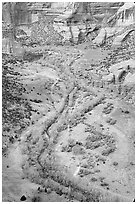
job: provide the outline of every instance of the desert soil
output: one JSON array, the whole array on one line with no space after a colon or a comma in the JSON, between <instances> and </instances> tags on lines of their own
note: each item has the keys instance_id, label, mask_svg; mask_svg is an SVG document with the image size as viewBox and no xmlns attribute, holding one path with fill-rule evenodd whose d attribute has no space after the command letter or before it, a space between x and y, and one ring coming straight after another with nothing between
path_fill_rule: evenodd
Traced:
<instances>
[{"instance_id":1,"label":"desert soil","mask_svg":"<svg viewBox=\"0 0 137 204\"><path fill-rule=\"evenodd\" d=\"M15 117L14 125L10 124L11 115L4 124L3 155L3 202L18 202L22 201L29 202L50 202L115 201L132 201L135 195L134 190L135 186L134 183L135 179L134 144L135 120L133 103L129 103L128 99L118 92L118 85L112 84L103 84L102 76L109 74L109 67L108 62L113 61L112 57L113 49L99 48L93 48L85 44L70 46L50 46L41 48L43 53L40 57L32 56L22 61L9 62L5 64L6 75L3 76L3 80L11 81L11 85L6 90L13 88L13 84L18 88L11 99L6 99L9 92L4 90L3 95L5 99L4 109L6 116L3 115L3 120L6 120L7 115L16 109L18 113ZM13 99L19 97L17 102ZM124 59L119 57L119 61Z\"/></svg>"}]
</instances>

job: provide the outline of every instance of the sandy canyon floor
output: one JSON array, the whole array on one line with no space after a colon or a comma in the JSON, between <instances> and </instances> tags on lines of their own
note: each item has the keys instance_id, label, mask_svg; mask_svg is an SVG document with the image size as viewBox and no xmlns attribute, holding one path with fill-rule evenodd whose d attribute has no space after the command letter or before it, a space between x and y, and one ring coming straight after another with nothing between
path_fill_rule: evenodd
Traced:
<instances>
[{"instance_id":1,"label":"sandy canyon floor","mask_svg":"<svg viewBox=\"0 0 137 204\"><path fill-rule=\"evenodd\" d=\"M124 59L124 51L104 48L93 48L85 44L73 46L57 46L37 48L33 48L33 52L37 53L40 49L43 55L33 55L23 61L9 62L4 65L3 84L6 88L3 91L4 104L3 113L3 187L3 202L18 202L22 201L29 202L74 202L123 201L132 201L135 196L134 188L135 174L134 147L135 149L135 125L134 104L130 101L135 93L126 93L119 90L124 80L118 84L113 82L111 83L104 82L102 78L109 74L109 66L114 60L121 61ZM14 91L10 96L10 89L14 89Z\"/></svg>"}]
</instances>

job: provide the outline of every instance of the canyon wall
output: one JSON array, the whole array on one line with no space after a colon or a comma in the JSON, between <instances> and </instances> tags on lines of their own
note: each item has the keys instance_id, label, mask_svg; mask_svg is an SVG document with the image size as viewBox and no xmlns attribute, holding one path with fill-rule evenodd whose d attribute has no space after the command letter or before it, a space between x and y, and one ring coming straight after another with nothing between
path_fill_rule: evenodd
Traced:
<instances>
[{"instance_id":1,"label":"canyon wall","mask_svg":"<svg viewBox=\"0 0 137 204\"><path fill-rule=\"evenodd\" d=\"M106 39L122 31L126 26L133 25L135 20L134 3L108 2L56 2L52 3L46 2L47 3L38 2L30 3L24 2L26 3L3 3L3 22L9 25L10 24L15 26L12 26L18 30L22 30L29 38L25 43L37 44L37 43L44 44L52 44L73 43L90 42L91 44L100 45L104 43ZM17 36L19 39L25 36L21 35ZM13 15L9 15L10 12Z\"/></svg>"}]
</instances>

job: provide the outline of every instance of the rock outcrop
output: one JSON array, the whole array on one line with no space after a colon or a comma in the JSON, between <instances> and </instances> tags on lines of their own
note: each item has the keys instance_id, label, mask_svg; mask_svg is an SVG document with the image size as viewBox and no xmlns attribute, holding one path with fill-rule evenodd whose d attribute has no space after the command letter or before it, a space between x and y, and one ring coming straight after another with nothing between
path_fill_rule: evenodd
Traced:
<instances>
[{"instance_id":1,"label":"rock outcrop","mask_svg":"<svg viewBox=\"0 0 137 204\"><path fill-rule=\"evenodd\" d=\"M130 33L134 31L136 29L133 28L131 28L127 30L123 33L116 36L112 44L114 46L120 46L125 39L128 35Z\"/></svg>"},{"instance_id":2,"label":"rock outcrop","mask_svg":"<svg viewBox=\"0 0 137 204\"><path fill-rule=\"evenodd\" d=\"M135 69L135 61L132 59L128 60L112 65L109 69L109 71L115 75L115 76L116 81L120 81L119 80L122 76L123 74L127 72L131 69L131 70Z\"/></svg>"},{"instance_id":3,"label":"rock outcrop","mask_svg":"<svg viewBox=\"0 0 137 204\"><path fill-rule=\"evenodd\" d=\"M109 83L115 82L114 81L115 78L113 73L110 73L110 74L102 77L102 80Z\"/></svg>"},{"instance_id":4,"label":"rock outcrop","mask_svg":"<svg viewBox=\"0 0 137 204\"><path fill-rule=\"evenodd\" d=\"M14 14L16 29L22 29L27 35L33 43L39 43L42 39L43 44L56 43L62 43L70 41L74 43L80 43L84 41L92 41L92 44L99 45L99 46L105 43L106 39L114 35L119 33L125 27L130 25L134 23L134 4L126 3L124 5L120 3L107 3L77 2L64 2L40 3L37 2L33 3L14 3L11 10ZM118 35L114 40L114 45L120 45L123 40L133 29L129 29L129 30L125 32ZM10 16L7 17L6 11L11 8L9 4L4 4L3 9L3 20L5 17L10 24L11 21ZM15 9L18 12L14 12Z\"/></svg>"},{"instance_id":5,"label":"rock outcrop","mask_svg":"<svg viewBox=\"0 0 137 204\"><path fill-rule=\"evenodd\" d=\"M126 86L131 85L135 85L135 74L131 74L130 71L125 78L123 85L128 85Z\"/></svg>"},{"instance_id":6,"label":"rock outcrop","mask_svg":"<svg viewBox=\"0 0 137 204\"><path fill-rule=\"evenodd\" d=\"M99 44L97 45L100 45L100 41L101 42L105 41L105 38L111 37L115 35L117 36L114 39L113 46L120 46L122 42L123 41L124 41L126 37L127 37L130 32L134 31L134 26L132 28L132 24L133 26L135 21L135 5L132 1L131 3L126 3L118 9L116 13L109 18L106 22L105 28L106 34L104 35L101 29L96 39L98 39L92 42ZM107 16L104 17L104 18L105 19ZM98 40L99 39L101 40Z\"/></svg>"},{"instance_id":7,"label":"rock outcrop","mask_svg":"<svg viewBox=\"0 0 137 204\"><path fill-rule=\"evenodd\" d=\"M106 39L107 33L105 29L106 28L102 28L99 33L98 35L93 41L94 44L100 45L104 44Z\"/></svg>"}]
</instances>

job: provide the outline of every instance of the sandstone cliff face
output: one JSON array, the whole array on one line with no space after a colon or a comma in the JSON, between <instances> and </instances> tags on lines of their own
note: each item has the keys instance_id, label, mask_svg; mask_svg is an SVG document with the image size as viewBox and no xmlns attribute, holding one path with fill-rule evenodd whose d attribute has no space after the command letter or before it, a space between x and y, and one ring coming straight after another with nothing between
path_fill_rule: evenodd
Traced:
<instances>
[{"instance_id":1,"label":"sandstone cliff face","mask_svg":"<svg viewBox=\"0 0 137 204\"><path fill-rule=\"evenodd\" d=\"M134 4L132 3L114 3L108 2L104 3L80 2L82 3L75 2L71 3L69 2L61 3L57 2L55 3L51 3L50 12L51 12L51 16L54 16L53 22L52 26L55 31L55 33L58 33L62 38L63 43L64 42L72 40L75 43L79 42L79 38L82 36L83 40L86 41L90 38L94 40L93 43L99 45L105 42L106 38L108 38L119 32L124 28L129 25L134 23ZM102 28L98 33L95 33L93 27L95 27L99 25L104 28ZM111 26L108 20L112 18L116 16L116 20L113 20L114 26ZM94 38L88 36L94 36L94 37L98 34L99 34L95 40L94 39ZM49 15L48 10L46 15ZM45 21L46 23L46 19L45 17Z\"/></svg>"},{"instance_id":2,"label":"sandstone cliff face","mask_svg":"<svg viewBox=\"0 0 137 204\"><path fill-rule=\"evenodd\" d=\"M36 2L34 3L17 3L12 6L13 18L7 17L7 11L11 9L8 4L3 4L3 20L6 19L7 24L11 23L15 19L15 24L17 29L23 30L27 35L31 39L32 43L37 43L41 42L41 44L64 43L68 42L79 43L85 41L90 41L91 44L102 45L109 38L117 34L124 34L114 40L114 45L118 45L122 42L123 38L128 35L126 30L124 30L125 34L121 33L125 28L129 26L134 24L135 19L134 12L134 3L125 3L97 2L68 2L40 3ZM129 32L134 29L130 27Z\"/></svg>"}]
</instances>

